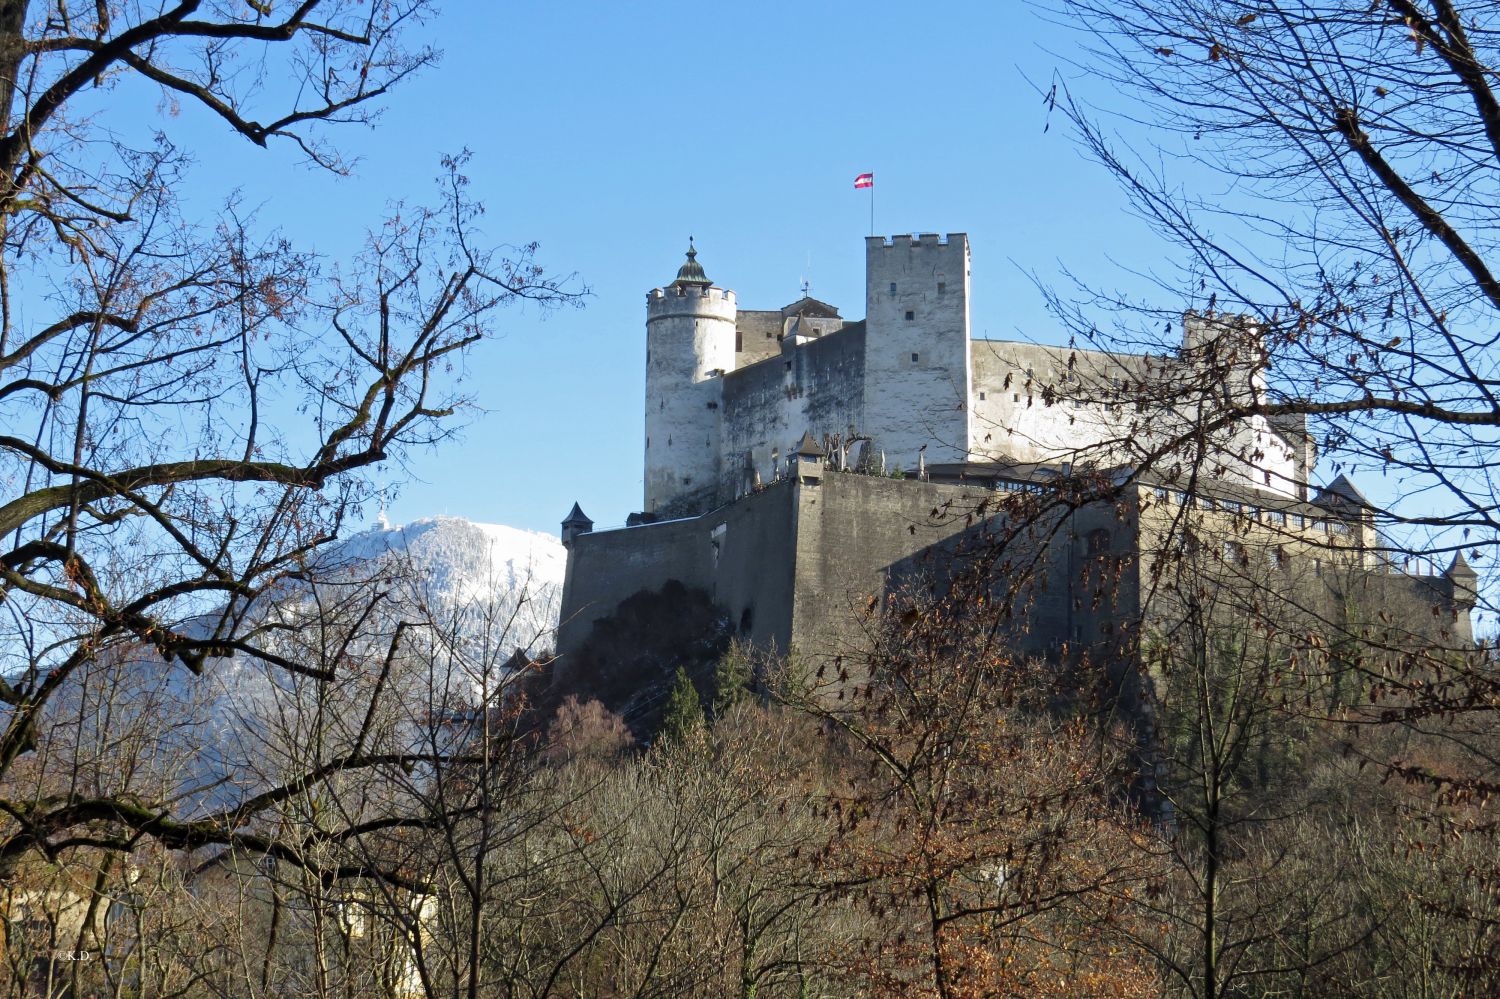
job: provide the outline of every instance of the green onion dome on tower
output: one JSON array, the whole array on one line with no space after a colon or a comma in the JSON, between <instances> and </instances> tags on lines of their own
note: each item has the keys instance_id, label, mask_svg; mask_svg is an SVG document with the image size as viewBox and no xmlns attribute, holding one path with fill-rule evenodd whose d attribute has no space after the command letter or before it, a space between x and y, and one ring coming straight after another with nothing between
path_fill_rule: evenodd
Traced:
<instances>
[{"instance_id":1,"label":"green onion dome on tower","mask_svg":"<svg viewBox=\"0 0 1500 999\"><path fill-rule=\"evenodd\" d=\"M707 278L702 266L696 261L696 250L690 236L690 243L686 255L686 260L680 268L672 285L676 287L696 286L701 287L708 287L713 283Z\"/></svg>"}]
</instances>

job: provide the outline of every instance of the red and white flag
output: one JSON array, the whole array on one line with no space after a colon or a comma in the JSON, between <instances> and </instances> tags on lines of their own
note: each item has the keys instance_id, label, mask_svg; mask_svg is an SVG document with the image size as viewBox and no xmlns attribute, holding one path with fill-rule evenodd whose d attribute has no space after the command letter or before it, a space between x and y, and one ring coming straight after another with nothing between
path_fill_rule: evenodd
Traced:
<instances>
[{"instance_id":1,"label":"red and white flag","mask_svg":"<svg viewBox=\"0 0 1500 999\"><path fill-rule=\"evenodd\" d=\"M855 189L872 188L874 184L874 174L871 172L859 174L856 178L854 184Z\"/></svg>"}]
</instances>

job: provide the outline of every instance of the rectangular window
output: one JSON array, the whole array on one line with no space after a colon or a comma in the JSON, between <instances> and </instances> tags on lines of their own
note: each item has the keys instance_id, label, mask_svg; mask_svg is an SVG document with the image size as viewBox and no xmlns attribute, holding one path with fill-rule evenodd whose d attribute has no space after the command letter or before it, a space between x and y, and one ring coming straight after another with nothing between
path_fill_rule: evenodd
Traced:
<instances>
[{"instance_id":1,"label":"rectangular window","mask_svg":"<svg viewBox=\"0 0 1500 999\"><path fill-rule=\"evenodd\" d=\"M897 285L894 281L889 284L889 291L890 295L895 296L897 293Z\"/></svg>"},{"instance_id":2,"label":"rectangular window","mask_svg":"<svg viewBox=\"0 0 1500 999\"><path fill-rule=\"evenodd\" d=\"M905 313L905 321L914 321L914 311L908 309Z\"/></svg>"},{"instance_id":3,"label":"rectangular window","mask_svg":"<svg viewBox=\"0 0 1500 999\"><path fill-rule=\"evenodd\" d=\"M911 361L916 364L919 360L919 354L915 352L911 354Z\"/></svg>"},{"instance_id":4,"label":"rectangular window","mask_svg":"<svg viewBox=\"0 0 1500 999\"><path fill-rule=\"evenodd\" d=\"M937 284L937 293L942 296L945 292L946 288L945 282L939 281Z\"/></svg>"},{"instance_id":5,"label":"rectangular window","mask_svg":"<svg viewBox=\"0 0 1500 999\"><path fill-rule=\"evenodd\" d=\"M1286 513L1279 511L1267 511L1266 516L1266 523L1279 526L1285 526L1286 522Z\"/></svg>"},{"instance_id":6,"label":"rectangular window","mask_svg":"<svg viewBox=\"0 0 1500 999\"><path fill-rule=\"evenodd\" d=\"M982 391L979 394L980 401L986 401L986 393Z\"/></svg>"},{"instance_id":7,"label":"rectangular window","mask_svg":"<svg viewBox=\"0 0 1500 999\"><path fill-rule=\"evenodd\" d=\"M743 335L742 331L737 329L735 336L735 348L736 352L743 352Z\"/></svg>"}]
</instances>

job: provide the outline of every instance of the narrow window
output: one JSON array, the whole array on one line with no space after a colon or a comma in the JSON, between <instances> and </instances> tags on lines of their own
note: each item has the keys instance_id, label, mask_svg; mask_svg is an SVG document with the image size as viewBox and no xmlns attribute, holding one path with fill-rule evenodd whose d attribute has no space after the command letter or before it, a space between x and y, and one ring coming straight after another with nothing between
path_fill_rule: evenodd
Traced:
<instances>
[{"instance_id":1,"label":"narrow window","mask_svg":"<svg viewBox=\"0 0 1500 999\"><path fill-rule=\"evenodd\" d=\"M735 344L735 348L736 352L743 352L743 332L737 329L736 331Z\"/></svg>"},{"instance_id":2,"label":"narrow window","mask_svg":"<svg viewBox=\"0 0 1500 999\"><path fill-rule=\"evenodd\" d=\"M982 391L979 394L980 401L986 401L986 393Z\"/></svg>"},{"instance_id":3,"label":"narrow window","mask_svg":"<svg viewBox=\"0 0 1500 999\"><path fill-rule=\"evenodd\" d=\"M946 288L946 283L940 280L937 284L937 293L940 295L944 295Z\"/></svg>"},{"instance_id":4,"label":"narrow window","mask_svg":"<svg viewBox=\"0 0 1500 999\"><path fill-rule=\"evenodd\" d=\"M897 285L894 281L889 284L889 291L890 295L895 296L897 293Z\"/></svg>"},{"instance_id":5,"label":"narrow window","mask_svg":"<svg viewBox=\"0 0 1500 999\"><path fill-rule=\"evenodd\" d=\"M908 309L905 313L905 320L910 321L914 320L914 311Z\"/></svg>"},{"instance_id":6,"label":"narrow window","mask_svg":"<svg viewBox=\"0 0 1500 999\"><path fill-rule=\"evenodd\" d=\"M1013 403L1018 403L1020 398L1018 393L1013 393Z\"/></svg>"},{"instance_id":7,"label":"narrow window","mask_svg":"<svg viewBox=\"0 0 1500 999\"><path fill-rule=\"evenodd\" d=\"M916 364L919 360L919 354L915 352L911 354L911 361Z\"/></svg>"}]
</instances>

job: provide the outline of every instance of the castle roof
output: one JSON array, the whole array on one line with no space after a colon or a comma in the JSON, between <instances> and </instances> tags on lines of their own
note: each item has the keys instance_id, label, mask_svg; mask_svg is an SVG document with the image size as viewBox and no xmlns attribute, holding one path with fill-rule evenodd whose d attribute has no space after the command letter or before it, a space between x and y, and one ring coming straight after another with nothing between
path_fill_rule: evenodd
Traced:
<instances>
[{"instance_id":1,"label":"castle roof","mask_svg":"<svg viewBox=\"0 0 1500 999\"><path fill-rule=\"evenodd\" d=\"M580 506L576 501L570 512L562 522L563 527L579 526L592 527L593 521L585 515Z\"/></svg>"},{"instance_id":2,"label":"castle roof","mask_svg":"<svg viewBox=\"0 0 1500 999\"><path fill-rule=\"evenodd\" d=\"M708 287L712 282L707 278L703 268L696 260L696 250L690 236L690 243L686 255L686 261L680 268L672 285L679 287L689 286Z\"/></svg>"},{"instance_id":3,"label":"castle roof","mask_svg":"<svg viewBox=\"0 0 1500 999\"><path fill-rule=\"evenodd\" d=\"M841 318L837 308L829 304L808 296L804 297L784 307L780 310L783 317L804 316L819 318Z\"/></svg>"},{"instance_id":4,"label":"castle roof","mask_svg":"<svg viewBox=\"0 0 1500 999\"><path fill-rule=\"evenodd\" d=\"M796 452L796 456L813 458L824 457L826 453L814 439L809 429L804 435Z\"/></svg>"},{"instance_id":5,"label":"castle roof","mask_svg":"<svg viewBox=\"0 0 1500 999\"><path fill-rule=\"evenodd\" d=\"M1472 579L1477 579L1478 574L1469 564L1461 551L1456 552L1450 567L1446 570L1445 575L1451 578L1456 577L1468 577Z\"/></svg>"},{"instance_id":6,"label":"castle roof","mask_svg":"<svg viewBox=\"0 0 1500 999\"><path fill-rule=\"evenodd\" d=\"M1326 506L1338 505L1340 503L1349 504L1361 509L1374 509L1370 503L1345 475L1341 474L1330 484L1322 489L1314 500L1316 504ZM1332 503L1324 502L1331 499Z\"/></svg>"}]
</instances>

